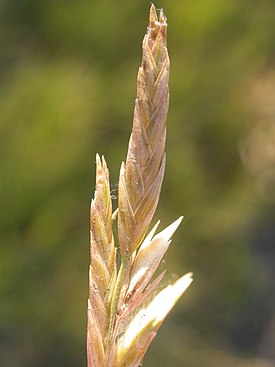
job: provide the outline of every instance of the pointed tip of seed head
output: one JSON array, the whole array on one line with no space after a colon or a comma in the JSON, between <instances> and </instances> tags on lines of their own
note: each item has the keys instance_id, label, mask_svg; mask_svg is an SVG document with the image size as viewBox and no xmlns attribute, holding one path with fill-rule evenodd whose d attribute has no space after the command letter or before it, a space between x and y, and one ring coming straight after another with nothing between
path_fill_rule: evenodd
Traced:
<instances>
[{"instance_id":1,"label":"pointed tip of seed head","mask_svg":"<svg viewBox=\"0 0 275 367\"><path fill-rule=\"evenodd\" d=\"M172 284L173 292L176 296L175 299L177 300L182 294L189 286L192 283L193 279L192 277L194 273L190 272L181 277Z\"/></svg>"},{"instance_id":2,"label":"pointed tip of seed head","mask_svg":"<svg viewBox=\"0 0 275 367\"><path fill-rule=\"evenodd\" d=\"M149 18L149 25L152 29L154 25L154 24L158 19L158 18L155 6L152 2L151 4Z\"/></svg>"},{"instance_id":3,"label":"pointed tip of seed head","mask_svg":"<svg viewBox=\"0 0 275 367\"><path fill-rule=\"evenodd\" d=\"M99 178L102 174L102 167L103 169L101 159L98 153L96 155L96 182L98 182Z\"/></svg>"},{"instance_id":4,"label":"pointed tip of seed head","mask_svg":"<svg viewBox=\"0 0 275 367\"><path fill-rule=\"evenodd\" d=\"M96 164L101 164L101 161L104 161L104 156L101 157L98 152L97 154L96 152Z\"/></svg>"},{"instance_id":5,"label":"pointed tip of seed head","mask_svg":"<svg viewBox=\"0 0 275 367\"><path fill-rule=\"evenodd\" d=\"M181 277L172 284L173 292L175 296L175 297L176 302L190 285L193 281L193 274L194 273L190 272Z\"/></svg>"},{"instance_id":6,"label":"pointed tip of seed head","mask_svg":"<svg viewBox=\"0 0 275 367\"><path fill-rule=\"evenodd\" d=\"M104 155L102 155L101 159L103 168L106 172L107 169L107 165Z\"/></svg>"},{"instance_id":7,"label":"pointed tip of seed head","mask_svg":"<svg viewBox=\"0 0 275 367\"><path fill-rule=\"evenodd\" d=\"M166 24L167 20L167 19L164 13L163 9L160 10L159 20L160 22Z\"/></svg>"},{"instance_id":8,"label":"pointed tip of seed head","mask_svg":"<svg viewBox=\"0 0 275 367\"><path fill-rule=\"evenodd\" d=\"M96 155L96 165L98 170L99 170L103 169L105 172L109 170L108 169L106 161L104 156L103 154L100 158L100 156L97 152Z\"/></svg>"},{"instance_id":9,"label":"pointed tip of seed head","mask_svg":"<svg viewBox=\"0 0 275 367\"><path fill-rule=\"evenodd\" d=\"M155 23L155 22L159 22L166 25L167 23L167 19L164 13L163 9L158 9L159 11L159 16L158 16L156 7L155 6L153 3L151 3L149 19L149 24L150 28L154 28L153 27Z\"/></svg>"},{"instance_id":10,"label":"pointed tip of seed head","mask_svg":"<svg viewBox=\"0 0 275 367\"><path fill-rule=\"evenodd\" d=\"M100 163L100 156L97 152L96 154L96 162L97 164Z\"/></svg>"},{"instance_id":11,"label":"pointed tip of seed head","mask_svg":"<svg viewBox=\"0 0 275 367\"><path fill-rule=\"evenodd\" d=\"M159 233L155 236L158 237L160 237L164 239L165 241L169 241L172 236L182 221L184 217L182 216L175 221Z\"/></svg>"},{"instance_id":12,"label":"pointed tip of seed head","mask_svg":"<svg viewBox=\"0 0 275 367\"><path fill-rule=\"evenodd\" d=\"M187 273L183 276L180 278L183 278L187 280L188 278L190 282L190 284L193 280L193 272L189 272Z\"/></svg>"}]
</instances>

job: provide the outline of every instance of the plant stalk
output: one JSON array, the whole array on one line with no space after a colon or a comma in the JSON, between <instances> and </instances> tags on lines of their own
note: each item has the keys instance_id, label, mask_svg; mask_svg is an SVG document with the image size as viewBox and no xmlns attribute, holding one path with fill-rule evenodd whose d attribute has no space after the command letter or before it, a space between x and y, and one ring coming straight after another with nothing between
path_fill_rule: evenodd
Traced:
<instances>
[{"instance_id":1,"label":"plant stalk","mask_svg":"<svg viewBox=\"0 0 275 367\"><path fill-rule=\"evenodd\" d=\"M110 309L110 320L108 329L106 351L107 351L106 355L108 356L109 353L111 349L111 345L113 336L113 330L114 328L117 311L119 298L120 296L126 269L129 261L127 257L122 260L118 274L116 283L112 297Z\"/></svg>"}]
</instances>

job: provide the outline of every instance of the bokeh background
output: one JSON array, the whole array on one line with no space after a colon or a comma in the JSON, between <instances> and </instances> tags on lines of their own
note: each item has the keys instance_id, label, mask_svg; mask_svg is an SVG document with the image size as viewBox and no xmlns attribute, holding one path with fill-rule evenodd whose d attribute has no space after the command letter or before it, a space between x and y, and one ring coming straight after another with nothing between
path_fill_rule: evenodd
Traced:
<instances>
[{"instance_id":1,"label":"bokeh background","mask_svg":"<svg viewBox=\"0 0 275 367\"><path fill-rule=\"evenodd\" d=\"M147 24L149 1L130 0L0 0L0 195L1 199L0 242L0 367L86 366L86 309L89 248L89 203L94 191L95 152L104 153L111 171L112 195L116 197L120 162L125 158L131 123L136 86L136 76L141 57L141 43ZM275 59L275 2L271 0L160 0L155 5L165 9L169 24L169 48L171 60L171 101L168 121L167 168L157 216L164 227L183 213L186 219L176 234L165 263L170 279L189 271L194 271L195 282L167 319L147 354L143 366L182 367L270 367L275 365Z\"/></svg>"}]
</instances>

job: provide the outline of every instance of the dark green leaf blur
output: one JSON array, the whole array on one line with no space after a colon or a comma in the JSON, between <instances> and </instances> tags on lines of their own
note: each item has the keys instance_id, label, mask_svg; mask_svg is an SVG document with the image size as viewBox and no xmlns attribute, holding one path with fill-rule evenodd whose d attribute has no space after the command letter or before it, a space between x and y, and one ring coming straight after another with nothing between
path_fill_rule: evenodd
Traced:
<instances>
[{"instance_id":1,"label":"dark green leaf blur","mask_svg":"<svg viewBox=\"0 0 275 367\"><path fill-rule=\"evenodd\" d=\"M0 367L73 367L86 365L86 316L89 251L89 205L94 189L96 152L105 155L111 174L112 195L116 199L119 165L125 157L131 126L137 71L141 58L141 42L146 29L150 2L137 0L0 0L0 336ZM161 0L154 5L164 8L168 18L169 48L171 61L170 108L168 120L167 167L159 207L154 221L160 218L162 228L182 214L186 218L174 238L164 265L168 269L166 277L173 279L186 272L194 271L194 282L161 328L144 361L144 367L272 367L275 362L275 69L275 2L270 0Z\"/></svg>"}]
</instances>

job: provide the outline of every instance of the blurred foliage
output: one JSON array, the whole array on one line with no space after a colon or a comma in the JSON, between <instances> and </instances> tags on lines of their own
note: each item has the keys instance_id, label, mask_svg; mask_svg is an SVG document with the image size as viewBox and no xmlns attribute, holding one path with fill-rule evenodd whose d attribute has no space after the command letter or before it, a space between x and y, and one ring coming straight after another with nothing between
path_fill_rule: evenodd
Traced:
<instances>
[{"instance_id":1,"label":"blurred foliage","mask_svg":"<svg viewBox=\"0 0 275 367\"><path fill-rule=\"evenodd\" d=\"M105 154L111 172L112 194L116 197L119 165L126 153L135 95L135 79L141 56L141 42L147 23L149 1L127 0L54 0L43 1L27 0L1 0L0 5L0 166L1 170L0 193L2 208L0 216L0 364L5 367L66 366L85 365L86 309L87 290L89 202L93 194L95 152ZM169 46L171 61L171 99L168 123L167 168L157 217L164 226L183 213L186 219L176 235L165 266L179 274L192 270L195 274L195 282L169 318L150 350L144 364L150 366L205 366L270 367L274 361L275 325L274 253L275 233L275 111L274 107L275 89L274 57L275 53L274 0L202 0L173 2L165 0L155 5L165 9L169 23Z\"/></svg>"}]
</instances>

